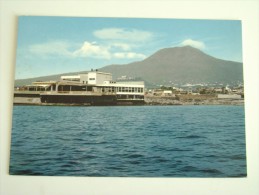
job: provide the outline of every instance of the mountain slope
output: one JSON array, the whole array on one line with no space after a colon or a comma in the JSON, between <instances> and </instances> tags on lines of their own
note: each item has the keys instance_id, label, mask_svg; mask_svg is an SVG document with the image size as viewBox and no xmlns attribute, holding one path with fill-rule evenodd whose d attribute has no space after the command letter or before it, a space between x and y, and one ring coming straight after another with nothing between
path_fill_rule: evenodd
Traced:
<instances>
[{"instance_id":1,"label":"mountain slope","mask_svg":"<svg viewBox=\"0 0 259 195\"><path fill-rule=\"evenodd\" d=\"M38 81L56 81L60 80L60 77L64 75L64 76L67 75L73 75L82 74L87 72L89 71L84 71L82 72L76 72L60 74L46 76L30 78L26 79L19 79L15 80L15 86L22 86L30 84L33 82Z\"/></svg>"},{"instance_id":2,"label":"mountain slope","mask_svg":"<svg viewBox=\"0 0 259 195\"><path fill-rule=\"evenodd\" d=\"M228 61L215 58L206 54L199 50L186 45L185 47L178 47L161 49L149 57L143 60L144 61L135 62L123 65L109 65L98 70L112 73L114 80L119 77L125 75L129 77L140 78L148 83L157 85L158 84L165 84L174 83L178 84L189 83L214 83L216 82L226 84L241 82L243 81L243 64L238 62ZM29 79L16 80L15 85L18 86L25 85L37 80L45 81L52 80L58 80L61 75L53 75L49 76ZM81 72L62 74L63 75L84 73L85 72Z\"/></svg>"},{"instance_id":3,"label":"mountain slope","mask_svg":"<svg viewBox=\"0 0 259 195\"><path fill-rule=\"evenodd\" d=\"M167 48L160 50L143 61L131 63L126 65L113 65L104 67L99 70L113 73L114 77L125 75L133 77L140 77L143 79L153 83L158 83L167 82L171 81L175 83L184 83L189 82L193 83L208 82L215 82L228 83L238 81L243 81L243 72L242 63L227 61L215 58L204 53L197 49L188 46L184 47Z\"/></svg>"}]
</instances>

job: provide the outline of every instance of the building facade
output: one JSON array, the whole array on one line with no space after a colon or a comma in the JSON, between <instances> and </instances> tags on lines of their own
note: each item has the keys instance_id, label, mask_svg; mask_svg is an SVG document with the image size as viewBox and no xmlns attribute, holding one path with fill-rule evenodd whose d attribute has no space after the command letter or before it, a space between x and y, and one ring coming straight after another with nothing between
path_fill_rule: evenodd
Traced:
<instances>
[{"instance_id":1,"label":"building facade","mask_svg":"<svg viewBox=\"0 0 259 195\"><path fill-rule=\"evenodd\" d=\"M140 101L144 103L144 92L145 86L143 81L132 81L116 82L112 80L112 74L108 73L96 71L91 71L85 74L71 75L61 76L60 81L43 81L33 82L32 85L23 86L17 93L16 95L20 92L24 93L26 91L32 94L41 95L42 101L47 102L51 100L56 102L60 101L69 100L70 103L78 100L77 96L80 96L80 102L82 98L86 100L91 96L92 100L95 98L99 98L99 96L106 96L106 98L109 96L115 98L117 102L132 102L132 103Z\"/></svg>"}]
</instances>

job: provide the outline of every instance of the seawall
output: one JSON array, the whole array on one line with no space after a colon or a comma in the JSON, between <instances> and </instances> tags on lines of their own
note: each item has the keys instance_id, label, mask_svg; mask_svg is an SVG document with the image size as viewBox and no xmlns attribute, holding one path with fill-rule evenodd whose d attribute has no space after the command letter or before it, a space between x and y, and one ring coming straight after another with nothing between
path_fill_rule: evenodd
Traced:
<instances>
[{"instance_id":1,"label":"seawall","mask_svg":"<svg viewBox=\"0 0 259 195\"><path fill-rule=\"evenodd\" d=\"M145 96L145 103L148 105L243 105L244 103L244 99L220 99L215 95L182 95L180 96L173 97L167 96Z\"/></svg>"},{"instance_id":2,"label":"seawall","mask_svg":"<svg viewBox=\"0 0 259 195\"><path fill-rule=\"evenodd\" d=\"M219 99L215 96L197 96L191 95L193 96L187 95L189 96L182 96L181 98L177 97L165 97L157 96L159 97L153 96L145 96L145 105L243 105L244 103L244 99ZM38 97L14 97L14 101L13 101L15 105L81 105L79 104L71 104L45 103L41 103L40 98ZM88 104L80 104L83 105L90 105Z\"/></svg>"}]
</instances>

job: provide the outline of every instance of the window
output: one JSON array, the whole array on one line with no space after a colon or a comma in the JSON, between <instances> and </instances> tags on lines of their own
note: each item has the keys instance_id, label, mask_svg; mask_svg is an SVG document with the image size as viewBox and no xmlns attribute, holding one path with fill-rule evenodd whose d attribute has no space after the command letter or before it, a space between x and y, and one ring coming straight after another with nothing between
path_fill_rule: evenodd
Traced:
<instances>
[{"instance_id":1,"label":"window","mask_svg":"<svg viewBox=\"0 0 259 195\"><path fill-rule=\"evenodd\" d=\"M78 78L64 78L61 80L68 81L74 81L79 82L81 80Z\"/></svg>"}]
</instances>

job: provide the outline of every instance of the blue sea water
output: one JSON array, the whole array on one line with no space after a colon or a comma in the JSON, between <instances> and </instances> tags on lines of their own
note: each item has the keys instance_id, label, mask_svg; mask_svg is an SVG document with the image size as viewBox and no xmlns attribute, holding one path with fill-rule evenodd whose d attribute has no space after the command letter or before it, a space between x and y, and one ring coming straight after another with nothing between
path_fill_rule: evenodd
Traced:
<instances>
[{"instance_id":1,"label":"blue sea water","mask_svg":"<svg viewBox=\"0 0 259 195\"><path fill-rule=\"evenodd\" d=\"M140 177L246 177L245 123L244 118L244 106L117 106L93 107L49 106L14 106L10 164L10 174L17 175L85 176Z\"/></svg>"}]
</instances>

